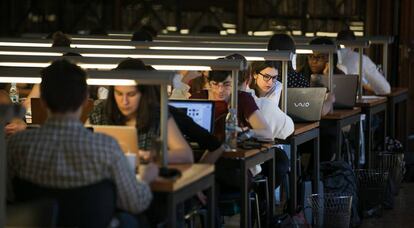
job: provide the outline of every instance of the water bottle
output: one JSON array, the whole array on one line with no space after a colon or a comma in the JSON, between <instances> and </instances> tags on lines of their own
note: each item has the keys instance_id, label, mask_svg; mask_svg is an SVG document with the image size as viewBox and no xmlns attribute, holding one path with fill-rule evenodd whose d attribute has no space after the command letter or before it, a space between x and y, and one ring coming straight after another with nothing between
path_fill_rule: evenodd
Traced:
<instances>
[{"instance_id":1,"label":"water bottle","mask_svg":"<svg viewBox=\"0 0 414 228\"><path fill-rule=\"evenodd\" d=\"M14 103L16 104L19 103L19 96L18 89L16 83L11 83L11 86L9 92L9 96L13 104Z\"/></svg>"},{"instance_id":2,"label":"water bottle","mask_svg":"<svg viewBox=\"0 0 414 228\"><path fill-rule=\"evenodd\" d=\"M237 117L236 110L234 109L229 109L229 111L226 117L225 124L225 150L228 151L236 151L237 149L237 133L236 129L237 125Z\"/></svg>"}]
</instances>

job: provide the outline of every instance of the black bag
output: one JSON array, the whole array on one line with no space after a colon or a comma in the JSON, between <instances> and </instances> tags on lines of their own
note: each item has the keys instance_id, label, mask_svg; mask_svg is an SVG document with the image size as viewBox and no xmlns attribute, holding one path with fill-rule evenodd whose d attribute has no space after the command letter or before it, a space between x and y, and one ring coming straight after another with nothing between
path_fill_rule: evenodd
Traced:
<instances>
[{"instance_id":1,"label":"black bag","mask_svg":"<svg viewBox=\"0 0 414 228\"><path fill-rule=\"evenodd\" d=\"M349 194L353 196L352 198L351 221L350 223L352 227L358 226L361 222L358 212L358 204L357 183L356 178L351 166L345 162L341 161L335 161L331 162L323 162L320 164L321 176L321 180L323 181L324 191L326 193L345 194Z\"/></svg>"}]
</instances>

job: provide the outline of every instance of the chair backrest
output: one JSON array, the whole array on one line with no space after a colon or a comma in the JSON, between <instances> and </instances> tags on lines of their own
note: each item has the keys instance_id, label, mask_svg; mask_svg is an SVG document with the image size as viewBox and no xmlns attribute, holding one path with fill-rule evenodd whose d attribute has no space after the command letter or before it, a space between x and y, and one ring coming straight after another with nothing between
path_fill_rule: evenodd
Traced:
<instances>
[{"instance_id":1,"label":"chair backrest","mask_svg":"<svg viewBox=\"0 0 414 228\"><path fill-rule=\"evenodd\" d=\"M86 227L107 227L115 213L115 208L116 194L115 185L109 180L104 180L97 183L82 187L67 189L49 188L37 185L22 179L16 178L13 181L13 187L17 201L23 201L47 197L57 200L59 207L58 221L57 226Z\"/></svg>"},{"instance_id":2,"label":"chair backrest","mask_svg":"<svg viewBox=\"0 0 414 228\"><path fill-rule=\"evenodd\" d=\"M7 217L6 226L9 227L56 227L57 223L58 213L58 202L53 199L37 199L30 201L8 204L6 209Z\"/></svg>"}]
</instances>

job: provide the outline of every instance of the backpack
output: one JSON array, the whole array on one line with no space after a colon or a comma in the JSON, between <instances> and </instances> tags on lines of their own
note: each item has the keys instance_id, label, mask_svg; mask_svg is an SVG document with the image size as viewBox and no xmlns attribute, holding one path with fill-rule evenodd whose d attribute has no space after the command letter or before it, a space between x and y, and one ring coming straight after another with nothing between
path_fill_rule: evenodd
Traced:
<instances>
[{"instance_id":1,"label":"backpack","mask_svg":"<svg viewBox=\"0 0 414 228\"><path fill-rule=\"evenodd\" d=\"M330 161L328 162L321 162L320 167L321 175L321 179L323 183L324 189L324 193L332 193L336 194L353 195L352 200L351 217L350 226L353 227L358 226L361 222L358 212L358 201L357 182L356 177L353 170L351 166L345 162L341 161Z\"/></svg>"}]
</instances>

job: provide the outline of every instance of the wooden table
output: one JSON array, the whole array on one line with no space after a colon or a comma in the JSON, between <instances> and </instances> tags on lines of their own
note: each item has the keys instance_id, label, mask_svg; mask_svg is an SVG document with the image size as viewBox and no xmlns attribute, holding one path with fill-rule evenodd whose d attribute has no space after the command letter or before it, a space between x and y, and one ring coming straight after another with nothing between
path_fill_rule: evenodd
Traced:
<instances>
[{"instance_id":1,"label":"wooden table","mask_svg":"<svg viewBox=\"0 0 414 228\"><path fill-rule=\"evenodd\" d=\"M319 122L314 122L312 123L295 123L295 130L293 134L284 140L274 140L278 144L286 144L290 145L290 163L291 161L290 168L291 169L290 176L290 193L291 199L289 205L289 210L291 214L296 213L298 198L297 200L298 163L300 160L298 162L298 146L304 143L312 140L313 142L314 161L313 184L313 193L318 193L319 191L320 168L319 153Z\"/></svg>"},{"instance_id":2,"label":"wooden table","mask_svg":"<svg viewBox=\"0 0 414 228\"><path fill-rule=\"evenodd\" d=\"M241 206L240 227L251 227L251 220L249 214L249 210L250 204L249 200L248 183L248 175L249 169L257 165L264 163L268 166L269 174L269 183L268 187L270 206L269 210L272 216L267 216L269 225L275 211L275 199L274 195L275 183L275 172L274 151L271 144L264 144L261 149L257 149L247 150L239 149L235 152L224 152L222 157L228 159L236 159L239 161L241 173L242 173Z\"/></svg>"},{"instance_id":3,"label":"wooden table","mask_svg":"<svg viewBox=\"0 0 414 228\"><path fill-rule=\"evenodd\" d=\"M356 124L358 130L356 131L355 140L358 144L356 147L356 152L354 162L355 167L359 167L359 151L360 153L359 145L359 141L360 137L359 132L359 128L361 123L360 120L360 116L361 108L356 107L352 109L335 110L332 112L325 116L323 116L320 122L320 127L321 135L329 134L330 135L334 135L334 141L333 143L334 147L334 151L336 155L336 160L343 160L341 151L343 138L342 132L342 128L349 125Z\"/></svg>"},{"instance_id":4,"label":"wooden table","mask_svg":"<svg viewBox=\"0 0 414 228\"><path fill-rule=\"evenodd\" d=\"M396 138L401 141L403 145L405 150L407 149L408 132L407 121L407 112L408 92L408 88L392 88L391 93L387 95L385 95L388 99L388 120L387 118L388 124L388 133L390 137ZM401 119L397 122L397 106L401 105L402 111L398 112L402 114ZM401 127L403 130L403 134L399 138L395 131L401 132Z\"/></svg>"},{"instance_id":5,"label":"wooden table","mask_svg":"<svg viewBox=\"0 0 414 228\"><path fill-rule=\"evenodd\" d=\"M165 210L167 211L167 221L168 227L176 227L177 223L176 219L177 217L177 205L194 196L199 192L206 190L208 201L207 203L208 217L207 227L214 227L214 213L215 207L214 186L215 182L214 177L214 165L206 164L178 164L176 165L169 165L169 168L175 168L181 171L181 177L174 179L166 179L159 177L151 184L151 190L156 194L165 195L167 199Z\"/></svg>"},{"instance_id":6,"label":"wooden table","mask_svg":"<svg viewBox=\"0 0 414 228\"><path fill-rule=\"evenodd\" d=\"M356 106L361 107L361 114L365 114L366 118L365 135L365 150L367 165L368 169L372 167L373 163L373 157L372 153L373 147L373 132L372 130L373 116L378 114L384 111L384 117L383 140L385 144L386 131L386 127L387 115L386 117L387 109L387 97L378 97L366 99L364 98L357 100Z\"/></svg>"}]
</instances>

